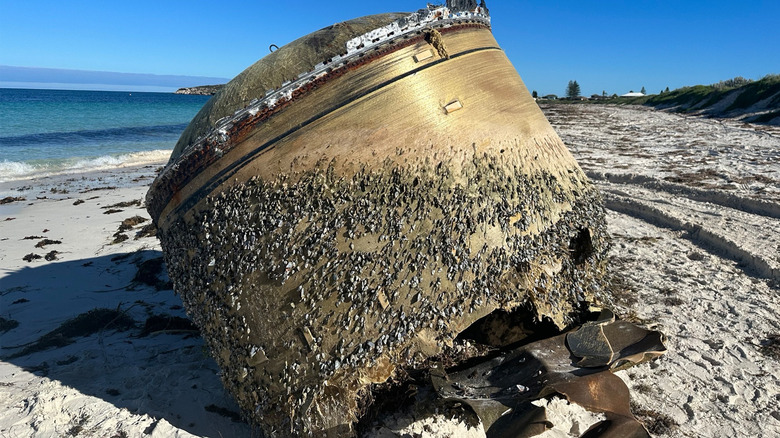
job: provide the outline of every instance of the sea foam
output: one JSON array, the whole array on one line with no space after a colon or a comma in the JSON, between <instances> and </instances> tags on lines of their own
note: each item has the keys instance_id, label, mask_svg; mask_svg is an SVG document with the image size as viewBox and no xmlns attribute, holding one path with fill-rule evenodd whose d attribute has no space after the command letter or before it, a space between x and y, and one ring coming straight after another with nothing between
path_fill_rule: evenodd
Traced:
<instances>
[{"instance_id":1,"label":"sea foam","mask_svg":"<svg viewBox=\"0 0 780 438\"><path fill-rule=\"evenodd\" d=\"M74 158L55 160L39 160L24 162L4 160L0 162L0 182L30 179L40 177L95 171L117 169L127 167L166 163L170 156L172 150L153 150L122 154L83 158Z\"/></svg>"}]
</instances>

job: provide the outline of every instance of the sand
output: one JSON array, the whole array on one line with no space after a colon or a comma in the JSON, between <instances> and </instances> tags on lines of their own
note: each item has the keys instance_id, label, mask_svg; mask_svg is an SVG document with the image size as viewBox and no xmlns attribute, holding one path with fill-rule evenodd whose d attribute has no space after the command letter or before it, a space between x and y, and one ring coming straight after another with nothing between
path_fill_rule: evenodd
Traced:
<instances>
[{"instance_id":1,"label":"sand","mask_svg":"<svg viewBox=\"0 0 780 438\"><path fill-rule=\"evenodd\" d=\"M634 411L655 437L780 436L780 346L772 341L780 330L780 129L680 115L634 107L553 105L542 107L554 127L601 190L609 210L615 288L620 291L615 308L620 316L666 334L669 351L662 359L617 373L631 387ZM148 222L131 221L124 241L115 236L124 220L136 217L149 218L141 202L160 162L107 172L76 174L0 183L0 198L25 198L0 205L0 375L0 437L82 436L87 437L159 436L250 437L253 430L240 419L238 409L220 383L218 370L197 333L182 322L186 316L164 273L154 274L155 261L162 256L156 237L135 237ZM389 436L435 429L444 437L448 429L482 437L485 432L443 419L389 419L381 431ZM576 436L590 414L555 400L548 402L560 424L549 436ZM75 317L102 308L107 318L71 332ZM141 281L133 280L140 268L152 269Z\"/></svg>"},{"instance_id":2,"label":"sand","mask_svg":"<svg viewBox=\"0 0 780 438\"><path fill-rule=\"evenodd\" d=\"M143 262L163 257L156 237L134 237L150 220L141 202L160 162L146 167L120 169L116 171L42 178L0 184L0 199L10 196L27 200L0 205L0 317L18 322L18 327L0 333L0 437L49 437L53 436L118 437L154 436L167 437L211 436L237 437L250 436L250 428L240 420L237 406L222 387L216 363L210 358L198 333L190 327L179 328L171 317L186 317L179 298L166 284L165 272L159 274L160 288L133 280ZM118 324L104 321L92 328L93 334L65 336L73 343L13 358L8 357L66 322L93 309L106 309L131 318L137 326L118 332ZM137 216L148 219L124 232L129 239L112 244L123 220ZM152 316L166 315L171 324L151 326L151 333L141 337L146 322ZM22 260L29 253L43 257L29 262ZM47 239L58 243L37 245ZM45 259L54 250L56 259Z\"/></svg>"},{"instance_id":3,"label":"sand","mask_svg":"<svg viewBox=\"0 0 780 438\"><path fill-rule=\"evenodd\" d=\"M617 313L666 334L669 352L662 359L618 373L632 389L634 410L655 436L684 437L780 437L780 346L772 343L772 335L780 334L780 192L780 129L731 121L692 117L635 107L550 105L542 107L551 123L599 187L608 207L608 228L613 237L613 270L627 293L618 300Z\"/></svg>"}]
</instances>

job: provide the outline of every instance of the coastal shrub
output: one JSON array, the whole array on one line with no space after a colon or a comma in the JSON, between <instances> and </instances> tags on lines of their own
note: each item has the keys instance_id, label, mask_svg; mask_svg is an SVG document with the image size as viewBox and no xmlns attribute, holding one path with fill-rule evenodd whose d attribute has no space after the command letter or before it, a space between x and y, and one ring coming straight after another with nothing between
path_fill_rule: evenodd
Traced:
<instances>
[{"instance_id":1,"label":"coastal shrub","mask_svg":"<svg viewBox=\"0 0 780 438\"><path fill-rule=\"evenodd\" d=\"M742 91L731 106L727 110L747 108L760 101L776 95L772 103L776 104L780 103L780 76L774 75L749 84L744 86Z\"/></svg>"},{"instance_id":2,"label":"coastal shrub","mask_svg":"<svg viewBox=\"0 0 780 438\"><path fill-rule=\"evenodd\" d=\"M750 83L754 81L740 76L731 79L720 81L716 84L712 84L712 87L719 90L726 89L731 89L741 87Z\"/></svg>"},{"instance_id":3,"label":"coastal shrub","mask_svg":"<svg viewBox=\"0 0 780 438\"><path fill-rule=\"evenodd\" d=\"M654 106L677 107L679 111L685 111L703 102L699 107L706 107L718 101L728 91L724 90L717 91L713 86L697 85L695 86L685 87L660 95L656 95L648 99L646 103Z\"/></svg>"}]
</instances>

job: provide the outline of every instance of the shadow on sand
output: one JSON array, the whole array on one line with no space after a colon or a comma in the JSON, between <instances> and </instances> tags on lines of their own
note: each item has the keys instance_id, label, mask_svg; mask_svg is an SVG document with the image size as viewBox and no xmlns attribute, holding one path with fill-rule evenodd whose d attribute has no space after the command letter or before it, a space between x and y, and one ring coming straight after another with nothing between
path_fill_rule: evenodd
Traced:
<instances>
[{"instance_id":1,"label":"shadow on sand","mask_svg":"<svg viewBox=\"0 0 780 438\"><path fill-rule=\"evenodd\" d=\"M160 251L145 251L62 262L32 262L29 267L5 276L0 284L0 315L8 324L0 328L0 359L41 377L56 380L82 394L95 397L136 414L165 420L174 426L192 434L202 436L252 436L252 430L240 417L238 408L219 380L217 364L208 354L202 338L186 318L179 299L170 288ZM37 397L36 403L45 403L45 397ZM34 394L36 390L28 387L24 391Z\"/></svg>"}]
</instances>

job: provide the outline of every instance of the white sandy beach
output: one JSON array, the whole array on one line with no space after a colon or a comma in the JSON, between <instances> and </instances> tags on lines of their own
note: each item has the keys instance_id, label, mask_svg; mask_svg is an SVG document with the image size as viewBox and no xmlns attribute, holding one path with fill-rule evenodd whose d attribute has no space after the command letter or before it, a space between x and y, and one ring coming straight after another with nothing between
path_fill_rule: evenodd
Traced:
<instances>
[{"instance_id":1,"label":"white sandy beach","mask_svg":"<svg viewBox=\"0 0 780 438\"><path fill-rule=\"evenodd\" d=\"M780 128L682 116L643 108L576 105L543 106L553 126L603 193L607 207L616 289L626 291L618 296L616 314L666 334L669 352L658 360L618 373L632 389L634 411L655 437L780 437L780 336L780 258ZM135 237L149 221L132 220L126 240L114 242L122 221L138 216L149 219L142 200L161 162L97 173L77 174L0 183L0 198L24 198L0 206L0 342L0 437L38 437L61 436L100 437L171 436L250 437L253 430L240 419L238 408L222 387L215 362L208 356L201 338L179 318L186 317L179 298L169 289L164 271L146 283L133 280L140 267L151 268L162 255L156 237ZM72 333L60 328L63 323L94 309L106 309L107 322ZM386 432L412 433L418 425L401 422L387 427ZM554 436L573 436L569 425ZM36 343L42 336L49 348Z\"/></svg>"},{"instance_id":2,"label":"white sandy beach","mask_svg":"<svg viewBox=\"0 0 780 438\"><path fill-rule=\"evenodd\" d=\"M618 373L631 387L635 411L654 435L674 437L780 437L780 340L773 338L780 330L780 129L725 120L705 119L633 107L552 105L543 108L553 126L601 190L608 208L608 226L613 238L613 270L623 277L628 292L619 302L618 313L666 334L669 352L659 360Z\"/></svg>"},{"instance_id":3,"label":"white sandy beach","mask_svg":"<svg viewBox=\"0 0 780 438\"><path fill-rule=\"evenodd\" d=\"M0 199L10 196L26 199L0 206L0 317L19 322L18 327L0 334L0 437L84 436L88 437L187 436L232 437L250 436L250 428L240 420L237 407L221 385L216 364L205 351L203 341L195 331L161 326L152 327L150 335L140 336L147 320L154 315L185 317L179 298L170 290L132 281L142 262L163 257L156 237L134 238L149 221L137 225L124 233L129 239L112 245L121 222L135 216L149 217L142 205L147 188L161 163L89 174L59 176L0 184ZM71 344L13 358L7 358L67 321L93 309L109 309L131 317L138 326L117 332L111 324L96 328L95 333L85 337L73 336ZM29 253L43 257L29 262L22 260ZM35 246L46 239L60 243ZM131 206L114 206L124 202ZM158 275L164 283L165 273Z\"/></svg>"}]
</instances>

